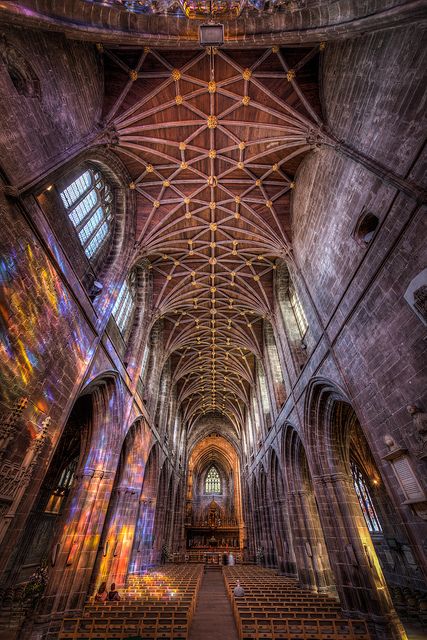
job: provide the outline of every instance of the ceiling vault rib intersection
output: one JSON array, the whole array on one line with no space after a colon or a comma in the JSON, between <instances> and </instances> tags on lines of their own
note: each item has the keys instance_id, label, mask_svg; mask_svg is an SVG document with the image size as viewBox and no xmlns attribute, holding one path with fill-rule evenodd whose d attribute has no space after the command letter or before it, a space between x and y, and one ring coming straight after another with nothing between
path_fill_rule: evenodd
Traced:
<instances>
[{"instance_id":1,"label":"ceiling vault rib intersection","mask_svg":"<svg viewBox=\"0 0 427 640\"><path fill-rule=\"evenodd\" d=\"M189 425L194 425L200 416L211 412L224 414L232 423L237 435L242 427L256 373L256 359L262 359L262 320L272 318L271 304L276 261L292 257L290 199L299 163L319 140L325 139L318 96L317 65L318 47L285 52L277 47L260 52L229 52L210 50L194 53L145 49L105 50L107 101L105 107L105 131L113 140L114 149L128 166L137 200L138 225L136 259L147 258L153 275L154 295L153 323L162 318L165 335L165 358L172 358L172 381L177 387L178 402Z\"/></svg>"}]
</instances>

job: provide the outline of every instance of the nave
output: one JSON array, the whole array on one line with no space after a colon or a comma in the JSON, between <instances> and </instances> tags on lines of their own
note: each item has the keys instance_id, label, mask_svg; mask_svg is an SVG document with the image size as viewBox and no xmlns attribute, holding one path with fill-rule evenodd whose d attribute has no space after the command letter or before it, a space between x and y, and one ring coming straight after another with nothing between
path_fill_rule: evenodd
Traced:
<instances>
[{"instance_id":1,"label":"nave","mask_svg":"<svg viewBox=\"0 0 427 640\"><path fill-rule=\"evenodd\" d=\"M238 565L232 568L214 564L165 565L142 576L129 576L127 586L122 590L120 602L97 603L92 600L85 606L81 618L64 618L58 634L52 629L49 638L63 640L129 640L134 637L143 640L248 640L270 639L277 640L372 640L364 621L344 617L337 599L303 590L296 580L277 575L277 572L252 565ZM237 578L246 594L238 599L233 593Z\"/></svg>"},{"instance_id":2,"label":"nave","mask_svg":"<svg viewBox=\"0 0 427 640\"><path fill-rule=\"evenodd\" d=\"M425 633L427 606L427 171L427 9L423 0L0 0L0 640L130 639L243 640L410 640ZM237 579L246 595L234 597Z\"/></svg>"}]
</instances>

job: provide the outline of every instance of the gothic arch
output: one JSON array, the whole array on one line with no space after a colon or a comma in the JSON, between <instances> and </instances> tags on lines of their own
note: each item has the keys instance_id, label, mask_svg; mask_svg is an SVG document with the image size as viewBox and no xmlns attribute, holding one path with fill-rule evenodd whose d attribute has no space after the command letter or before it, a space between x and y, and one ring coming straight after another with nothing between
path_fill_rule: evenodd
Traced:
<instances>
[{"instance_id":1,"label":"gothic arch","mask_svg":"<svg viewBox=\"0 0 427 640\"><path fill-rule=\"evenodd\" d=\"M351 435L357 425L363 433L355 411L345 393L336 385L327 380L314 379L310 384L306 398L305 411L307 437L313 467L316 471L315 480L316 494L324 523L333 522L333 527L325 525L325 537L328 544L330 560L343 609L359 611L368 616L379 620L379 624L386 626L390 624L397 629L402 629L401 624L395 612L382 570L357 497L350 468L350 443ZM346 586L350 576L352 584L358 585L358 589L348 590ZM331 545L333 539L338 541ZM346 564L341 561L344 556Z\"/></svg>"}]
</instances>

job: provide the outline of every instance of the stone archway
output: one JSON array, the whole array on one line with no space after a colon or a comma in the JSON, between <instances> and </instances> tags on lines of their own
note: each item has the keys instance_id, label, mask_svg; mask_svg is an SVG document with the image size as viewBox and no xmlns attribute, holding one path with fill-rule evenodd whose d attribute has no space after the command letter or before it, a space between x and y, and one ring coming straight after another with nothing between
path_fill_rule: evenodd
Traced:
<instances>
[{"instance_id":1,"label":"stone archway","mask_svg":"<svg viewBox=\"0 0 427 640\"><path fill-rule=\"evenodd\" d=\"M338 594L344 610L350 613L356 612L366 617L375 637L387 639L394 638L398 639L407 637L394 609L381 567L359 505L351 473L349 453L351 426L358 417L342 390L329 381L315 380L310 385L307 393L305 414L307 437L307 448L313 472L313 484L321 517L326 544Z\"/></svg>"}]
</instances>

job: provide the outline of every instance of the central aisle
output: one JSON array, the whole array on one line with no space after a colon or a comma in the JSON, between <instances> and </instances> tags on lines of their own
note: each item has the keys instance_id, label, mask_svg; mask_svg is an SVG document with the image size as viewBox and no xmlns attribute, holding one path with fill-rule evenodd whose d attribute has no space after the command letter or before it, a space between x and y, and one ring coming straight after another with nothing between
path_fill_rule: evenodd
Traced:
<instances>
[{"instance_id":1,"label":"central aisle","mask_svg":"<svg viewBox=\"0 0 427 640\"><path fill-rule=\"evenodd\" d=\"M238 636L232 611L229 600L227 596L221 569L219 568L207 568L199 591L196 608L189 634L189 640L237 640Z\"/></svg>"}]
</instances>

